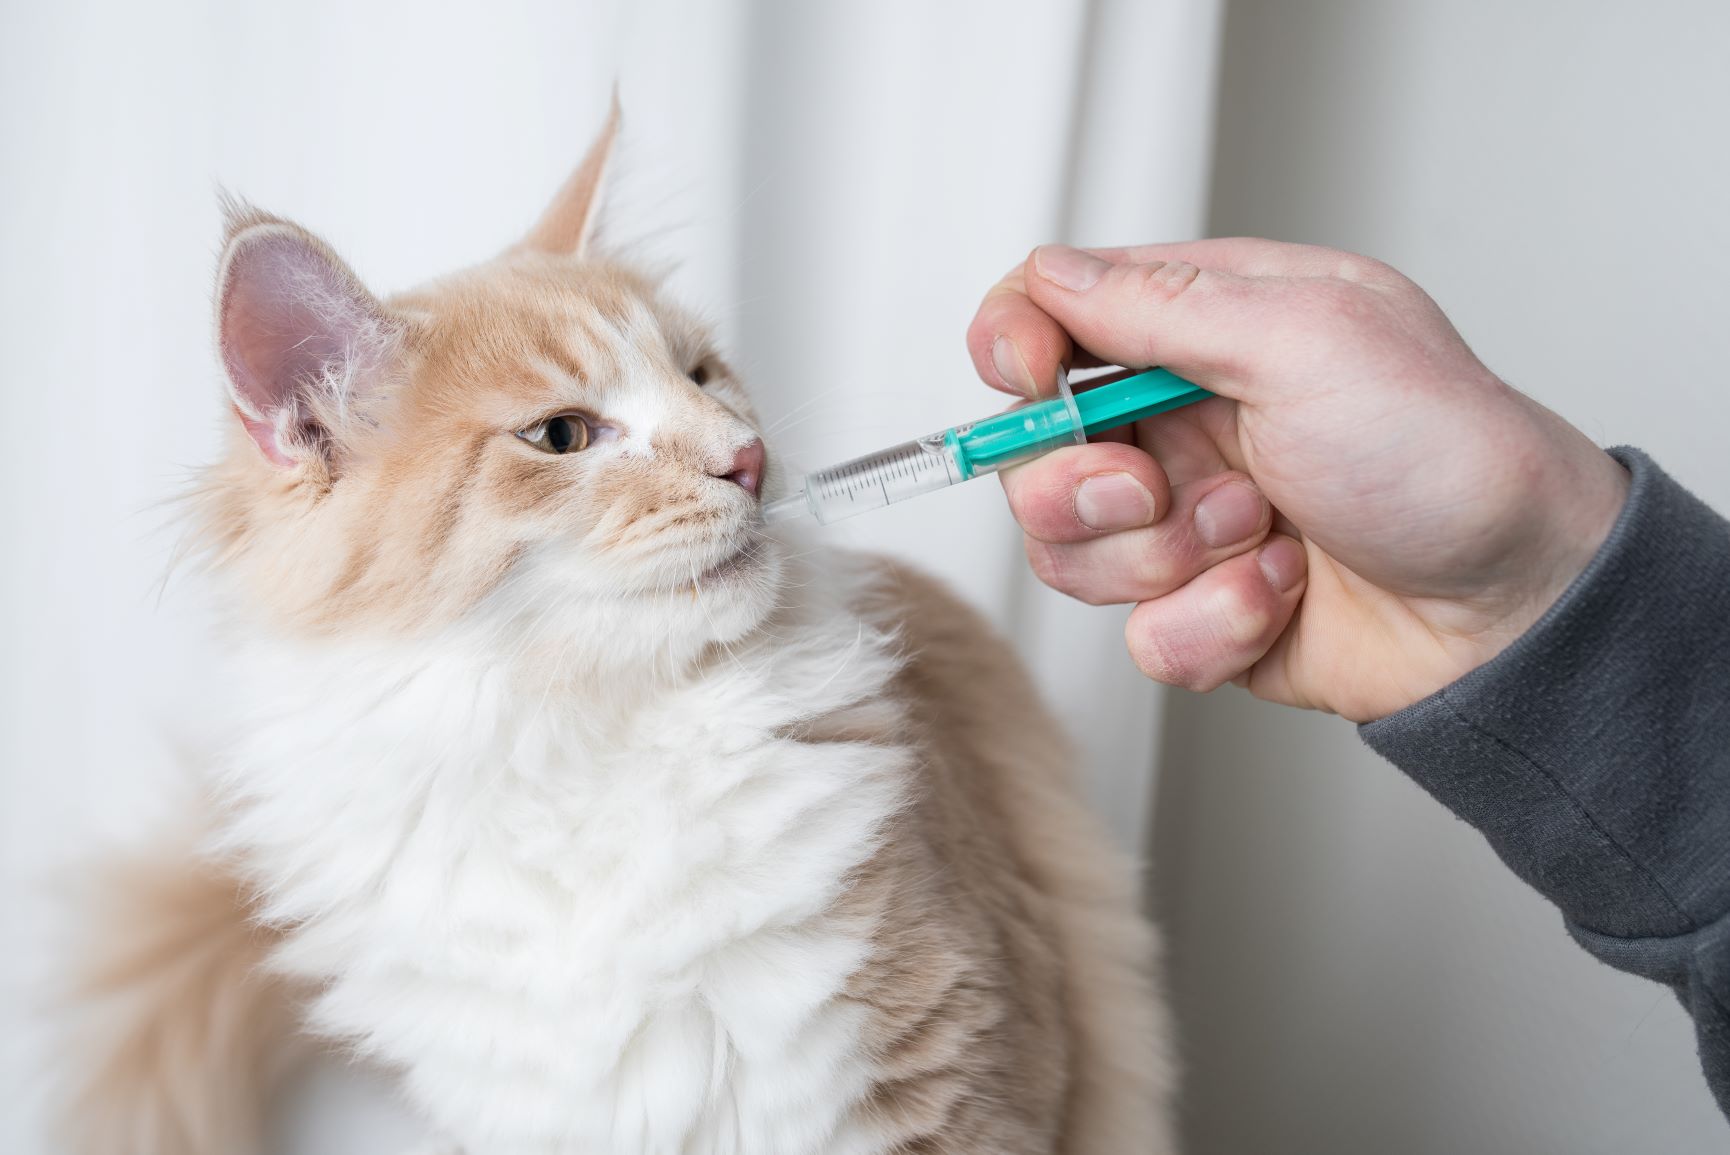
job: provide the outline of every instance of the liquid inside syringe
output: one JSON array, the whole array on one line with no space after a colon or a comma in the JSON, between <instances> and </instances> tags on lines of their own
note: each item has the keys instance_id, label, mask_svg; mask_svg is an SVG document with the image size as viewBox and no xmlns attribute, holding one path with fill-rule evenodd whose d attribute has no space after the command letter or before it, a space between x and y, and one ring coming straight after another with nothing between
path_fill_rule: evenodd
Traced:
<instances>
[{"instance_id":1,"label":"liquid inside syringe","mask_svg":"<svg viewBox=\"0 0 1730 1155\"><path fill-rule=\"evenodd\" d=\"M789 495L764 505L763 516L770 522L808 515L825 524L931 492L1031 459L1062 445L1081 443L1086 436L1207 398L1212 394L1168 371L1156 368L1073 395L1060 380L1060 395L872 453L811 474Z\"/></svg>"}]
</instances>

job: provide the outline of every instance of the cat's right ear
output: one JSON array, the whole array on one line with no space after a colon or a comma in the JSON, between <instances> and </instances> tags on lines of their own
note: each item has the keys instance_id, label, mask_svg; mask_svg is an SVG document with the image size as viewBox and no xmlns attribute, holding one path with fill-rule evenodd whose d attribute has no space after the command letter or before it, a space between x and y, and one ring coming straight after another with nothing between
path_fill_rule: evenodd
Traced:
<instances>
[{"instance_id":1,"label":"cat's right ear","mask_svg":"<svg viewBox=\"0 0 1730 1155\"><path fill-rule=\"evenodd\" d=\"M614 87L607 119L579 165L556 194L535 225L516 247L520 249L557 256L583 257L595 232L622 118L618 91Z\"/></svg>"},{"instance_id":2,"label":"cat's right ear","mask_svg":"<svg viewBox=\"0 0 1730 1155\"><path fill-rule=\"evenodd\" d=\"M217 280L218 341L233 409L266 459L287 470L315 460L331 472L345 433L359 409L383 381L396 350L397 329L377 300L326 244L299 226L237 204L226 204L227 234Z\"/></svg>"}]
</instances>

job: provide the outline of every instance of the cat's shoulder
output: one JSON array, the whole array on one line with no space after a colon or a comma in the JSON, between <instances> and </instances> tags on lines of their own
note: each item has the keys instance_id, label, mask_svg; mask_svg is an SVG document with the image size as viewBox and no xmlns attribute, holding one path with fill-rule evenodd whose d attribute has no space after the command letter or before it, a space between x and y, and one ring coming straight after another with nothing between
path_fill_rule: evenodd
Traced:
<instances>
[{"instance_id":1,"label":"cat's shoulder","mask_svg":"<svg viewBox=\"0 0 1730 1155\"><path fill-rule=\"evenodd\" d=\"M882 555L855 553L845 555L861 578L856 609L892 637L902 661L903 685L912 684L927 701L961 699L980 709L995 698L991 711L1023 708L1042 714L1035 689L1019 654L995 624L980 610L941 579L902 560Z\"/></svg>"},{"instance_id":2,"label":"cat's shoulder","mask_svg":"<svg viewBox=\"0 0 1730 1155\"><path fill-rule=\"evenodd\" d=\"M921 639L940 639L947 644L976 638L983 646L1002 646L1004 642L987 617L943 580L900 558L860 551L838 550L835 554L840 567L854 575L853 608L870 621L900 635L905 649L917 652Z\"/></svg>"}]
</instances>

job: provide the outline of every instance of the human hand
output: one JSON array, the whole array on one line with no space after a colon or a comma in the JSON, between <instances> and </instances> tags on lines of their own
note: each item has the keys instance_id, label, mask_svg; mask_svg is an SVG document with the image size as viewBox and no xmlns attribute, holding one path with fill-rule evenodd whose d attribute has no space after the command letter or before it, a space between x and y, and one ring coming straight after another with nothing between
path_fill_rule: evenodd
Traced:
<instances>
[{"instance_id":1,"label":"human hand","mask_svg":"<svg viewBox=\"0 0 1730 1155\"><path fill-rule=\"evenodd\" d=\"M988 293L968 332L969 350L986 383L1025 395L1051 394L1060 362L1163 365L1220 396L1140 423L1096 443L1058 450L1001 475L1035 572L1051 586L1088 602L1138 602L1125 631L1130 652L1148 677L1201 691L1234 681L1260 697L1371 721L1411 704L1493 657L1534 623L1597 552L1625 500L1628 478L1622 467L1561 418L1501 382L1477 359L1433 301L1411 281L1377 261L1320 248L1243 238L1087 251L1043 246Z\"/></svg>"}]
</instances>

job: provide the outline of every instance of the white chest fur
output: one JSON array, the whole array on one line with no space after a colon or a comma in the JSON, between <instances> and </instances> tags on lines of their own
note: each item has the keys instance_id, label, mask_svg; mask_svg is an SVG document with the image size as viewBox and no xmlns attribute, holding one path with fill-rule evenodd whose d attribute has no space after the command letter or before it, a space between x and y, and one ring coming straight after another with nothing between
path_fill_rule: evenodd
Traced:
<instances>
[{"instance_id":1,"label":"white chest fur","mask_svg":"<svg viewBox=\"0 0 1730 1155\"><path fill-rule=\"evenodd\" d=\"M248 857L268 895L267 917L298 928L280 957L283 967L326 985L312 1010L315 1025L402 1069L411 1097L471 1155L626 1152L737 1153L869 1152L880 1148L846 1116L871 1078L856 1046L863 1010L840 995L866 955L873 927L846 923L830 911L851 870L872 853L906 788L907 752L869 743L807 743L785 736L791 726L877 696L894 666L887 647L850 620L810 633L798 649L757 650L726 658L693 682L620 709L613 700L576 700L564 685L537 693L518 667L447 654L271 652L261 666L271 671L227 777L236 812L227 840Z\"/></svg>"}]
</instances>

